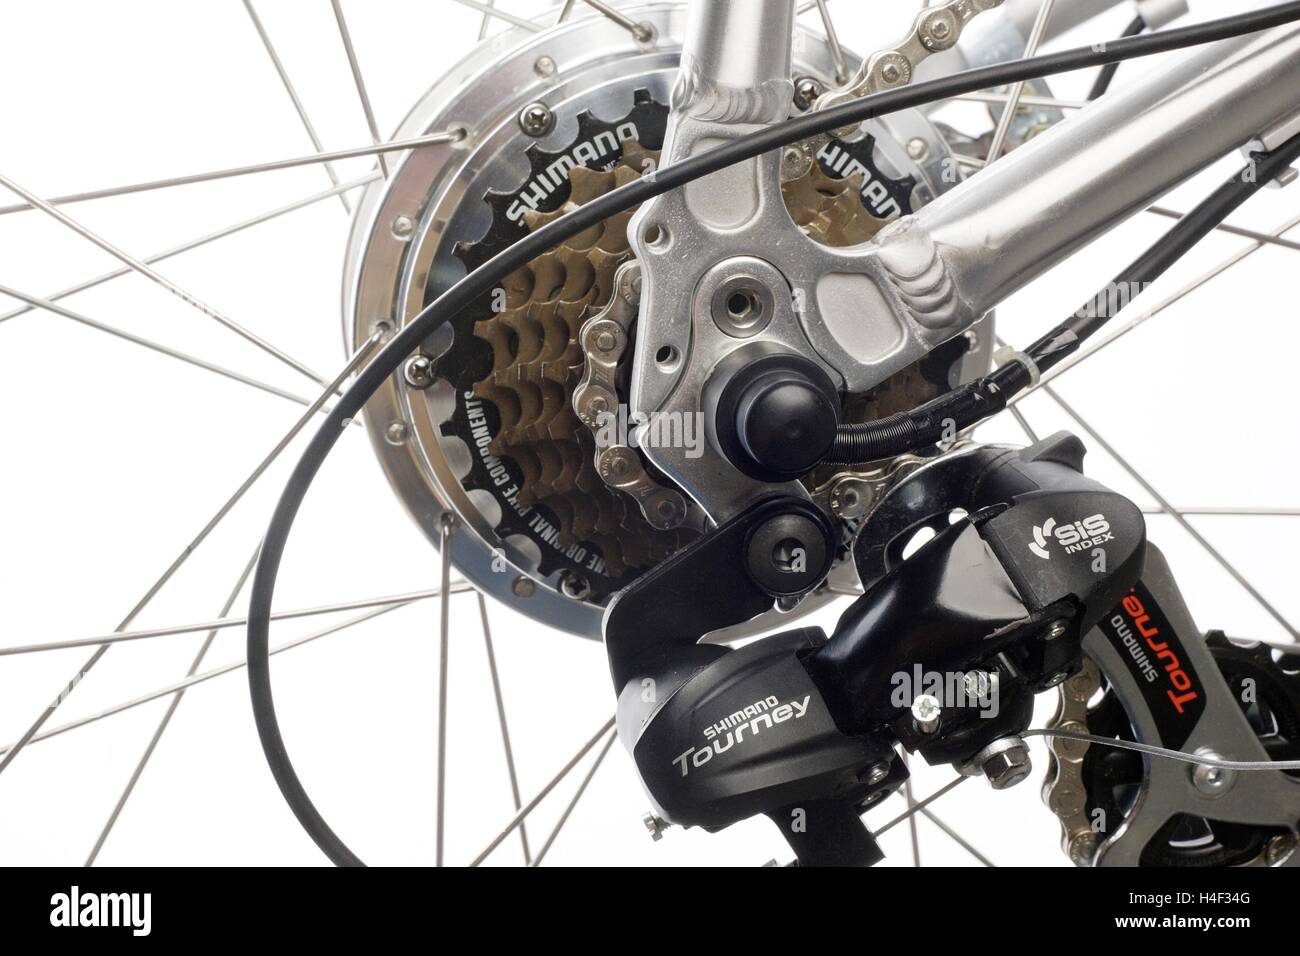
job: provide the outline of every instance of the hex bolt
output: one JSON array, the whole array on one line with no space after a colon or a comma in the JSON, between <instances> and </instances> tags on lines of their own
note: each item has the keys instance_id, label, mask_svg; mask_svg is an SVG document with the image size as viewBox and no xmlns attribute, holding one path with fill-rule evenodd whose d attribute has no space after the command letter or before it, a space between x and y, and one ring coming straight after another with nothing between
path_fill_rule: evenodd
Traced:
<instances>
[{"instance_id":1,"label":"hex bolt","mask_svg":"<svg viewBox=\"0 0 1300 956\"><path fill-rule=\"evenodd\" d=\"M910 707L914 726L919 733L926 735L934 734L939 729L942 711L939 701L931 695L922 694L916 697Z\"/></svg>"},{"instance_id":2,"label":"hex bolt","mask_svg":"<svg viewBox=\"0 0 1300 956\"><path fill-rule=\"evenodd\" d=\"M532 137L541 137L550 132L554 126L555 118L554 113L546 104L539 102L533 102L524 106L519 115L518 120L520 127L524 133Z\"/></svg>"},{"instance_id":3,"label":"hex bolt","mask_svg":"<svg viewBox=\"0 0 1300 956\"><path fill-rule=\"evenodd\" d=\"M1045 640L1053 640L1063 636L1068 632L1068 622L1062 619L1059 619L1052 622L1048 627L1043 636Z\"/></svg>"},{"instance_id":4,"label":"hex bolt","mask_svg":"<svg viewBox=\"0 0 1300 956\"><path fill-rule=\"evenodd\" d=\"M1032 764L1027 743L1019 736L1008 736L995 741L978 753L971 763L980 769L994 790L1003 790L1012 787L1026 779L1032 771Z\"/></svg>"},{"instance_id":5,"label":"hex bolt","mask_svg":"<svg viewBox=\"0 0 1300 956\"><path fill-rule=\"evenodd\" d=\"M964 688L968 697L973 700L983 700L987 699L992 690L993 680L989 673L979 670L973 670L965 674L963 680Z\"/></svg>"},{"instance_id":6,"label":"hex bolt","mask_svg":"<svg viewBox=\"0 0 1300 956\"><path fill-rule=\"evenodd\" d=\"M662 839L664 831L672 825L655 814L648 812L642 816L642 821L651 839L656 842Z\"/></svg>"},{"instance_id":7,"label":"hex bolt","mask_svg":"<svg viewBox=\"0 0 1300 956\"><path fill-rule=\"evenodd\" d=\"M429 357L422 354L416 354L406 361L403 372L404 378L408 386L417 389L424 389L433 384L433 362Z\"/></svg>"}]
</instances>

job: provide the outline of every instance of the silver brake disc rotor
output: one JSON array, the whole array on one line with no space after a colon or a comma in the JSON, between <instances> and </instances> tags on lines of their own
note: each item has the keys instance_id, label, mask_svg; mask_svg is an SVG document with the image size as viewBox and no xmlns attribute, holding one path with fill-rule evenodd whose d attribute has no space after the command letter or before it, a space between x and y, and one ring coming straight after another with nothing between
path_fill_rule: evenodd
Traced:
<instances>
[{"instance_id":1,"label":"silver brake disc rotor","mask_svg":"<svg viewBox=\"0 0 1300 956\"><path fill-rule=\"evenodd\" d=\"M371 335L377 323L404 324L466 271L455 250L480 242L500 219L485 198L488 193L519 194L537 172L527 153L529 146L553 155L572 155L590 129L590 116L614 128L648 98L663 109L675 78L686 19L684 3L649 3L621 8L635 20L651 26L654 35L645 43L603 15L569 21L538 33L513 28L478 45L423 96L400 126L396 140L456 128L466 132L458 142L413 150L388 176L369 185L356 213L346 255L343 303L345 341L350 352ZM428 388L413 388L397 373L378 391L365 410L371 441L394 490L424 533L437 544L443 513L451 511L458 519L453 559L460 572L482 590L548 626L596 638L609 588L574 589L568 574L574 566L599 560L598 547L557 543L540 520L538 531L508 512L510 503L481 488L465 487L477 451L462 437L445 433L458 399L450 383L440 379ZM901 113L869 126L876 144L868 165L894 183L910 182L904 208L913 210L952 184L946 143L919 111ZM828 83L835 74L834 60L824 38L800 28L794 38L795 74ZM550 129L538 138L521 129L521 110L540 102L551 112ZM444 327L425 348L435 356L452 347L452 329ZM596 163L616 157L601 156L601 143L586 146ZM831 595L806 599L799 610L815 608ZM765 615L746 629L771 625ZM851 561L841 569L851 581Z\"/></svg>"}]
</instances>

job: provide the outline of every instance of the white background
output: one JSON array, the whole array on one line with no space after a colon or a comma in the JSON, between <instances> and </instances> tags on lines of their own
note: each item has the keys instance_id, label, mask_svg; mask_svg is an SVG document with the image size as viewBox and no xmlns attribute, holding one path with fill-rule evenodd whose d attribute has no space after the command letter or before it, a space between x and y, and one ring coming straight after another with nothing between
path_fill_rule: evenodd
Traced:
<instances>
[{"instance_id":1,"label":"white background","mask_svg":"<svg viewBox=\"0 0 1300 956\"><path fill-rule=\"evenodd\" d=\"M0 646L106 634L300 414L295 406L40 311L0 323ZM8 4L0 76L0 171L42 196L302 154L312 149L239 1L97 3ZM1060 381L1062 392L1176 505L1296 506L1293 392L1296 252L1268 247ZM437 605L427 601L275 659L276 698L292 756L324 815L365 860L423 865L432 861ZM104 864L319 864L323 859L285 807L261 757L241 671L200 686L188 694L99 859ZM348 219L332 199L161 264L163 274L330 377L343 363L337 290ZM341 441L297 522L276 594L279 609L429 588L436 583L436 556L399 507L360 432ZM0 864L81 863L167 705L160 700L28 748L0 778ZM525 799L605 721L613 705L602 647L547 630L495 604L491 616ZM711 862L751 865L790 854L767 821L750 821L718 835L676 830L652 844L639 821L647 806L627 755L616 744L547 862L658 865ZM470 860L512 815L474 598L453 599L448 861ZM382 132L390 132L417 98L477 37L478 15L449 1L352 3L344 5ZM142 256L329 186L319 166L70 206L67 212L127 250ZM363 145L369 138L328 2L264 0L257 7L328 149ZM130 276L64 302L82 313L310 395L313 386L143 278ZM213 619L260 535L294 452L288 454L135 621L138 628ZM1039 800L1038 780L1001 795L974 781L934 809L1000 863L1062 863L1055 820ZM1022 346L1078 305L1169 224L1141 216L1034 284L1001 310L1000 334ZM40 296L118 264L42 213L0 216L0 283ZM56 715L50 727L182 678L203 636L188 634L116 646ZM1166 517L1151 517L1150 534L1168 553L1200 625L1278 639L1286 634ZM1291 518L1194 518L1195 525L1285 612L1300 620ZM7 744L24 730L89 654L83 648L0 658L0 735ZM836 3L842 40L859 51L892 43L912 17L913 3ZM1150 303L1247 243L1222 233L1207 241L1150 294ZM1233 221L1271 230L1297 210L1295 189L1260 195ZM925 821L920 824L925 863L974 862ZM1146 505L1153 503L1113 461L1094 450L1089 472ZM1040 435L1073 424L1049 399L1035 395L1022 406ZM1164 201L1185 210L1236 166L1229 159ZM577 783L575 775L541 807L528 830L537 847ZM1114 37L1132 14L1127 8L1095 21L1064 45ZM244 632L231 628L217 639L204 668L242 658ZM891 865L910 863L906 826L883 838ZM952 770L917 768L918 795L946 783ZM275 643L326 625L319 618L276 626ZM1009 418L987 428L988 439L1023 440ZM1058 94L1082 97L1091 76L1061 78ZM517 863L518 841L510 840L492 862ZM896 797L869 817L878 823L903 806ZM345 178L364 174L368 161L339 164ZM1194 3L1198 11L1227 12L1227 4ZM1123 66L1119 85L1149 65Z\"/></svg>"}]
</instances>

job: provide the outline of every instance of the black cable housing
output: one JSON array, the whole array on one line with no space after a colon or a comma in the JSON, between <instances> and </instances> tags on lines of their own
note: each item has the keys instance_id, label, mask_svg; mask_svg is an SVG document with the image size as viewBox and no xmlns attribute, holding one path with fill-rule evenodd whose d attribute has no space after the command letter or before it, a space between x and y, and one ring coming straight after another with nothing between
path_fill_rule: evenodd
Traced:
<instances>
[{"instance_id":1,"label":"black cable housing","mask_svg":"<svg viewBox=\"0 0 1300 956\"><path fill-rule=\"evenodd\" d=\"M1300 134L1269 152L1254 152L1245 166L1182 218L1167 233L1066 320L1033 343L1024 353L1041 375L1075 351L1118 312L1097 305L1117 299L1112 290L1140 289L1159 277L1242 204L1300 158ZM911 410L869 423L840 426L825 463L860 464L892 457L955 437L956 433L1004 409L1011 398L1032 384L1032 374L1022 361L1011 361L992 373Z\"/></svg>"},{"instance_id":2,"label":"black cable housing","mask_svg":"<svg viewBox=\"0 0 1300 956\"><path fill-rule=\"evenodd\" d=\"M1118 70L1119 62L1113 62L1104 65L1100 70L1087 96L1088 101L1097 99L1106 93ZM1145 20L1139 13L1127 26L1121 34L1121 39L1139 35L1145 30L1146 26Z\"/></svg>"},{"instance_id":3,"label":"black cable housing","mask_svg":"<svg viewBox=\"0 0 1300 956\"><path fill-rule=\"evenodd\" d=\"M331 829L313 803L299 779L281 735L272 692L269 656L270 615L278 571L293 522L313 479L347 425L402 362L439 327L517 269L564 240L652 198L740 162L806 139L895 111L1006 84L1194 46L1264 30L1300 20L1300 2L1293 2L1177 29L1107 43L1104 48L1084 47L979 68L942 78L879 93L773 125L658 170L606 193L528 234L465 276L407 323L362 370L324 418L297 463L279 499L263 541L251 591L248 616L247 665L252 708L268 766L296 818L325 854L338 865L357 866L364 864Z\"/></svg>"}]
</instances>

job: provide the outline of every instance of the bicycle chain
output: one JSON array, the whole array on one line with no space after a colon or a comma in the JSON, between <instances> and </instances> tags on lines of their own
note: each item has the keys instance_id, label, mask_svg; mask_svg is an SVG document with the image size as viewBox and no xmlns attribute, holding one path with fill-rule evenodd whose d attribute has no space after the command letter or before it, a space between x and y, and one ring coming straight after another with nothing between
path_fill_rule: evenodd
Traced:
<instances>
[{"instance_id":1,"label":"bicycle chain","mask_svg":"<svg viewBox=\"0 0 1300 956\"><path fill-rule=\"evenodd\" d=\"M814 103L813 110L822 110L861 97L910 84L919 65L931 55L950 49L957 44L967 24L977 15L1001 5L1004 0L948 0L922 10L917 16L909 33L892 47L878 51L865 59L857 72L847 85L824 93ZM797 179L811 169L818 155L833 139L852 140L861 136L858 125L851 125L805 140L786 149L783 164L783 177L788 180Z\"/></svg>"},{"instance_id":2,"label":"bicycle chain","mask_svg":"<svg viewBox=\"0 0 1300 956\"><path fill-rule=\"evenodd\" d=\"M1088 809L1091 802L1084 764L1091 746L1090 742L1054 737L1048 739L1049 762L1041 794L1045 803L1058 818L1062 828L1062 849L1077 866L1090 866L1106 834L1095 827ZM1233 643L1218 632L1211 632L1206 640L1224 677L1234 689L1241 673L1249 673L1260 679L1282 738L1272 742L1287 749L1269 750L1273 759L1290 759L1300 752L1300 673L1283 669L1262 644L1247 648ZM1097 664L1085 655L1082 670L1060 686L1058 708L1047 728L1087 734L1104 732L1089 725L1089 702L1104 687ZM1271 863L1273 852L1287 850L1291 843L1269 841L1264 852ZM1285 659L1290 667L1300 662L1295 657Z\"/></svg>"}]
</instances>

